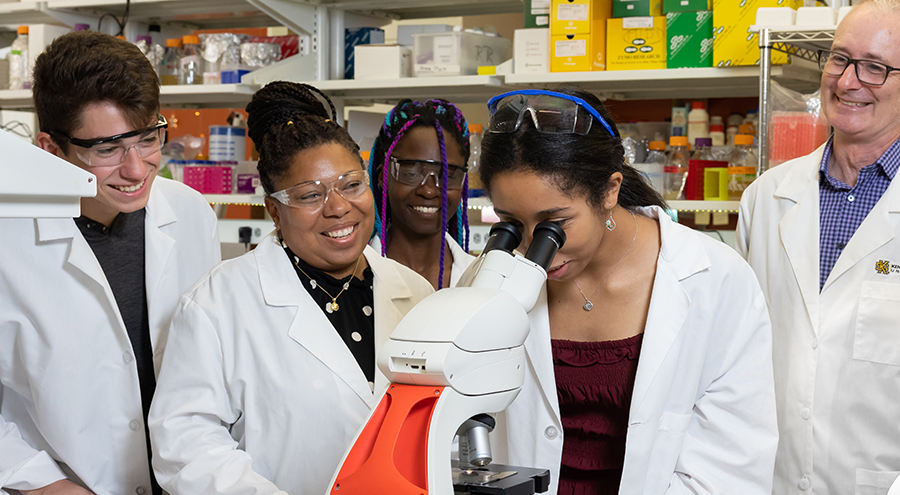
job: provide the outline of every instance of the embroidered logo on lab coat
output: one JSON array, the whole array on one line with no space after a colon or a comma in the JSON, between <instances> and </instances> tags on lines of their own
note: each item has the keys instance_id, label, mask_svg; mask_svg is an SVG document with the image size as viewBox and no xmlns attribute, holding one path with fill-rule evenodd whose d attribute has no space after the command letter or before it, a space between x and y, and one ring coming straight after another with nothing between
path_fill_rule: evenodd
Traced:
<instances>
[{"instance_id":1,"label":"embroidered logo on lab coat","mask_svg":"<svg viewBox=\"0 0 900 495\"><path fill-rule=\"evenodd\" d=\"M900 265L895 264L891 264L889 260L880 260L875 262L875 270L877 274L881 274L886 275L893 273L900 273Z\"/></svg>"}]
</instances>

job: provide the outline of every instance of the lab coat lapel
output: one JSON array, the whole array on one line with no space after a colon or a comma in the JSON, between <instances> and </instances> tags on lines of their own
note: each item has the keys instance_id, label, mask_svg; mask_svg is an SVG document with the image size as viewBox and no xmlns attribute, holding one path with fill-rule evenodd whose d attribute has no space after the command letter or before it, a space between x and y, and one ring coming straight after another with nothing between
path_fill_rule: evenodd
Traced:
<instances>
[{"instance_id":1,"label":"lab coat lapel","mask_svg":"<svg viewBox=\"0 0 900 495\"><path fill-rule=\"evenodd\" d=\"M90 246L79 231L73 219L36 219L39 243L55 241L67 241L71 244L65 262L82 273L101 286L108 293L109 299L113 301L106 277Z\"/></svg>"},{"instance_id":2,"label":"lab coat lapel","mask_svg":"<svg viewBox=\"0 0 900 495\"><path fill-rule=\"evenodd\" d=\"M371 247L367 246L364 252L367 261L373 272L374 277L375 343L376 357L387 342L391 334L402 319L404 315L394 301L413 297L410 288L392 263L381 257L379 253ZM375 376L375 393L378 397L388 384L388 379L376 365Z\"/></svg>"},{"instance_id":3,"label":"lab coat lapel","mask_svg":"<svg viewBox=\"0 0 900 495\"><path fill-rule=\"evenodd\" d=\"M273 235L269 235L254 251L259 269L260 282L266 303L271 306L295 307L296 310L288 331L289 337L306 349L352 389L369 408L374 407L374 398L367 381L355 358L325 315L323 311L307 293L284 251Z\"/></svg>"},{"instance_id":4,"label":"lab coat lapel","mask_svg":"<svg viewBox=\"0 0 900 495\"><path fill-rule=\"evenodd\" d=\"M807 313L812 324L814 331L818 331L819 271L819 198L818 171L823 148L806 162L793 168L775 191L775 200L786 200L796 203L787 209L779 224L779 235L802 295Z\"/></svg>"},{"instance_id":5,"label":"lab coat lapel","mask_svg":"<svg viewBox=\"0 0 900 495\"><path fill-rule=\"evenodd\" d=\"M900 212L900 188L897 184L899 180L895 178L884 195L877 203L853 235L837 260L823 287L823 292L844 273L853 268L856 264L893 239L895 230L892 221L893 214L895 223ZM874 264L869 269L875 271Z\"/></svg>"},{"instance_id":6,"label":"lab coat lapel","mask_svg":"<svg viewBox=\"0 0 900 495\"><path fill-rule=\"evenodd\" d=\"M531 330L525 342L526 355L538 381L543 398L550 405L556 424L561 425L558 398L556 390L555 374L553 364L550 330L549 325L549 314L547 306L547 287L544 283L534 308L529 315Z\"/></svg>"},{"instance_id":7,"label":"lab coat lapel","mask_svg":"<svg viewBox=\"0 0 900 495\"><path fill-rule=\"evenodd\" d=\"M177 277L169 277L167 286L161 286L166 265L175 245L175 240L164 231L162 227L177 222L177 216L163 195L158 193L155 189L151 189L150 197L146 208L145 225L145 260L146 294L148 304L154 300L154 296L159 289L168 292L177 291ZM151 335L155 347L155 335Z\"/></svg>"},{"instance_id":8,"label":"lab coat lapel","mask_svg":"<svg viewBox=\"0 0 900 495\"><path fill-rule=\"evenodd\" d=\"M633 419L642 417L639 413L665 359L677 338L690 311L691 299L681 285L681 281L694 274L709 267L710 263L701 244L691 237L692 233L683 231L659 208L647 208L646 213L659 219L662 242L651 297L650 303L635 381L630 414Z\"/></svg>"}]
</instances>

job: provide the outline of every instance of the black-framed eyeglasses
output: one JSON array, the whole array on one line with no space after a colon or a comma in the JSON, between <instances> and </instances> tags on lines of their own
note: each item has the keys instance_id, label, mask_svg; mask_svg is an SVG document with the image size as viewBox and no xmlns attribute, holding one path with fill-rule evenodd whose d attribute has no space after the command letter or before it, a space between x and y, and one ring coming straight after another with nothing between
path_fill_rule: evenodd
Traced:
<instances>
[{"instance_id":1,"label":"black-framed eyeglasses","mask_svg":"<svg viewBox=\"0 0 900 495\"><path fill-rule=\"evenodd\" d=\"M168 124L166 120L162 115L158 115L158 120L156 124L147 128L132 131L112 136L98 138L89 140L74 138L62 132L54 130L47 131L54 137L61 138L80 149L75 150L76 156L90 166L102 167L119 165L123 162L131 148L135 149L140 157L146 158L160 151L162 146L165 142L165 135Z\"/></svg>"},{"instance_id":2,"label":"black-framed eyeglasses","mask_svg":"<svg viewBox=\"0 0 900 495\"><path fill-rule=\"evenodd\" d=\"M390 168L391 176L400 183L412 186L420 186L425 184L429 177L433 177L436 187L440 187L443 167L443 163L439 161L428 160L404 159L391 156L390 161ZM454 190L461 189L467 173L467 167L448 164L448 170L447 189Z\"/></svg>"},{"instance_id":3,"label":"black-framed eyeglasses","mask_svg":"<svg viewBox=\"0 0 900 495\"><path fill-rule=\"evenodd\" d=\"M855 70L857 79L864 84L872 86L882 86L886 81L891 72L900 71L900 69L889 66L880 62L862 59L852 59L840 53L827 50L818 50L818 64L820 69L826 74L839 77L843 75L846 69L852 64Z\"/></svg>"}]
</instances>

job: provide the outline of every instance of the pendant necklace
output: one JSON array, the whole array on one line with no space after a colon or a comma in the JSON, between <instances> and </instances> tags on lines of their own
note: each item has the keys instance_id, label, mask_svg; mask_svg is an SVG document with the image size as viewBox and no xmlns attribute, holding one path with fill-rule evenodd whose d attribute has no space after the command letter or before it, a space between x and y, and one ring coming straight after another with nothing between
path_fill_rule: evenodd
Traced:
<instances>
[{"instance_id":1,"label":"pendant necklace","mask_svg":"<svg viewBox=\"0 0 900 495\"><path fill-rule=\"evenodd\" d=\"M629 211L634 221L635 227L634 237L628 247L620 258L590 297L588 298L577 282L577 279L573 279L576 286L585 300L583 307L584 311L591 311L593 308L593 304L590 299L594 297L599 290L603 287L605 283L616 269L627 254L635 242L638 231L638 226L633 212Z\"/></svg>"},{"instance_id":2,"label":"pendant necklace","mask_svg":"<svg viewBox=\"0 0 900 495\"><path fill-rule=\"evenodd\" d=\"M293 260L295 265L299 271L309 278L314 289L317 287L323 291L326 295L332 299L331 305L325 305L330 308L332 312L336 312L339 310L339 306L336 300L343 292L349 288L350 281L344 282L342 289L336 296L333 296L319 284L299 266L296 255ZM361 254L358 258L357 263L351 276L355 276L357 270L361 260L362 256Z\"/></svg>"}]
</instances>

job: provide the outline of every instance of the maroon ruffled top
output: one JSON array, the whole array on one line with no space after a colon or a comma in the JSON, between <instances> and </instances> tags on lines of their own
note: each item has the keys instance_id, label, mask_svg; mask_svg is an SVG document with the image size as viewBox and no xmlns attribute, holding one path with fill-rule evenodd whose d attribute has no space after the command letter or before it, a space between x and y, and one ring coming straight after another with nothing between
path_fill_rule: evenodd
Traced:
<instances>
[{"instance_id":1,"label":"maroon ruffled top","mask_svg":"<svg viewBox=\"0 0 900 495\"><path fill-rule=\"evenodd\" d=\"M618 493L625 453L625 444L630 406L643 333L623 340L592 342L583 342L563 340L551 340L558 397L564 438L558 495L614 495Z\"/></svg>"}]
</instances>

